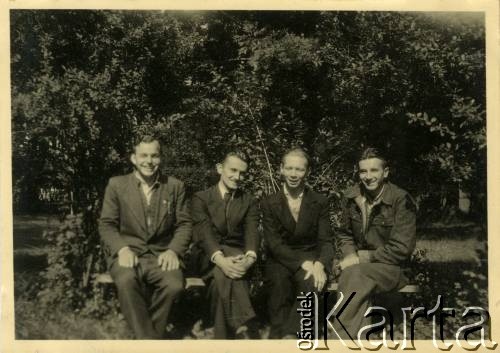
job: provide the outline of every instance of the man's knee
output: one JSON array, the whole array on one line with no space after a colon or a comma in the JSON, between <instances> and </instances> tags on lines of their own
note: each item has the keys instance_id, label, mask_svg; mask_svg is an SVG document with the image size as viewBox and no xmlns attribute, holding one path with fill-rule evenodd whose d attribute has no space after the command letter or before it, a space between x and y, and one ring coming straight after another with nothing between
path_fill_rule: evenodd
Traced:
<instances>
[{"instance_id":1,"label":"man's knee","mask_svg":"<svg viewBox=\"0 0 500 353\"><path fill-rule=\"evenodd\" d=\"M356 265L352 265L342 270L340 278L341 277L342 279L342 277L346 278L355 277L361 276L363 273L363 271L360 265L358 264L354 264Z\"/></svg>"},{"instance_id":2,"label":"man's knee","mask_svg":"<svg viewBox=\"0 0 500 353\"><path fill-rule=\"evenodd\" d=\"M137 276L135 270L131 268L120 267L111 272L111 275L116 286L118 290L127 289L137 286Z\"/></svg>"},{"instance_id":3,"label":"man's knee","mask_svg":"<svg viewBox=\"0 0 500 353\"><path fill-rule=\"evenodd\" d=\"M166 273L159 285L165 292L171 295L176 295L182 292L184 288L184 281L182 275L177 275Z\"/></svg>"},{"instance_id":4,"label":"man's knee","mask_svg":"<svg viewBox=\"0 0 500 353\"><path fill-rule=\"evenodd\" d=\"M265 276L266 284L273 287L284 288L289 287L291 279L288 271L284 269L276 266L266 269Z\"/></svg>"},{"instance_id":5,"label":"man's knee","mask_svg":"<svg viewBox=\"0 0 500 353\"><path fill-rule=\"evenodd\" d=\"M182 292L184 288L184 285L182 279L178 279L176 278L169 283L168 288L169 293L174 294L178 294Z\"/></svg>"},{"instance_id":6,"label":"man's knee","mask_svg":"<svg viewBox=\"0 0 500 353\"><path fill-rule=\"evenodd\" d=\"M361 264L356 264L348 267L342 270L341 277L348 278L352 278L367 279L372 277L373 273L379 271L380 264L374 263L359 263Z\"/></svg>"},{"instance_id":7,"label":"man's knee","mask_svg":"<svg viewBox=\"0 0 500 353\"><path fill-rule=\"evenodd\" d=\"M232 294L235 288L239 281L234 280L226 276L219 268L214 268L213 289L213 294L218 298L222 300L231 300Z\"/></svg>"},{"instance_id":8,"label":"man's knee","mask_svg":"<svg viewBox=\"0 0 500 353\"><path fill-rule=\"evenodd\" d=\"M296 274L294 278L299 292L311 292L315 290L314 283L314 276L309 276L306 280L305 278L306 272L302 269L300 269Z\"/></svg>"},{"instance_id":9,"label":"man's knee","mask_svg":"<svg viewBox=\"0 0 500 353\"><path fill-rule=\"evenodd\" d=\"M268 277L266 280L266 284L269 288L284 289L289 287L291 279L287 277L283 276L271 276L273 277Z\"/></svg>"},{"instance_id":10,"label":"man's knee","mask_svg":"<svg viewBox=\"0 0 500 353\"><path fill-rule=\"evenodd\" d=\"M338 290L344 292L354 292L361 293L370 292L375 286L374 281L369 277L367 273L365 264L356 264L349 267L343 270L340 276L339 281L339 285Z\"/></svg>"}]
</instances>

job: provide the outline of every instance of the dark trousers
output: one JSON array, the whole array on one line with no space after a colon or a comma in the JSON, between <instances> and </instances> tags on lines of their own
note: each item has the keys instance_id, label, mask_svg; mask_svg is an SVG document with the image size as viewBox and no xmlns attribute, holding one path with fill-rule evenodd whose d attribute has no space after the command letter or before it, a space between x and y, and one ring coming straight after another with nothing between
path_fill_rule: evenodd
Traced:
<instances>
[{"instance_id":1,"label":"dark trousers","mask_svg":"<svg viewBox=\"0 0 500 353\"><path fill-rule=\"evenodd\" d=\"M210 280L208 287L208 293L210 305L210 314L214 321L214 339L225 339L233 335L238 328L256 316L250 300L249 282L244 278L238 279L232 279L226 276L219 267L214 266L211 271ZM241 249L223 246L224 256L235 256L243 253Z\"/></svg>"},{"instance_id":2,"label":"dark trousers","mask_svg":"<svg viewBox=\"0 0 500 353\"><path fill-rule=\"evenodd\" d=\"M146 254L139 257L139 264L134 268L119 267L118 260L114 261L110 269L110 273L117 288L119 301L122 312L125 318L135 335L136 339L161 339L164 335L170 309L174 300L183 289L184 278L181 270L164 271L158 266L157 257L152 254ZM147 295L148 291L148 287L151 288L151 296Z\"/></svg>"},{"instance_id":3,"label":"dark trousers","mask_svg":"<svg viewBox=\"0 0 500 353\"><path fill-rule=\"evenodd\" d=\"M333 326L341 337L348 339L350 335L352 339L356 340L360 329L366 325L370 324L370 318L363 317L370 304L370 297L374 294L387 292L399 289L408 283L399 266L379 263L362 263L360 264L351 266L343 270L339 279L338 292L342 292L344 296L344 302L354 291L355 294L351 301L345 308L339 318L345 329L341 327L337 320L333 321Z\"/></svg>"},{"instance_id":4,"label":"dark trousers","mask_svg":"<svg viewBox=\"0 0 500 353\"><path fill-rule=\"evenodd\" d=\"M304 281L305 271L302 269L293 272L281 264L269 259L265 269L265 276L266 286L268 290L268 311L271 327L270 338L281 338L286 335L296 335L300 330L300 314L297 310L300 304L296 297L302 293L315 292L313 275Z\"/></svg>"}]
</instances>

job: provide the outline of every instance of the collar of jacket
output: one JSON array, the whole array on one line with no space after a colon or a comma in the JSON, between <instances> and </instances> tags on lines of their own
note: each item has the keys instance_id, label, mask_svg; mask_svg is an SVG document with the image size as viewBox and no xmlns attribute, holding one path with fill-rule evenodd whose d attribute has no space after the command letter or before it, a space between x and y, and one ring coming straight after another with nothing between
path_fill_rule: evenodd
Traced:
<instances>
[{"instance_id":1,"label":"collar of jacket","mask_svg":"<svg viewBox=\"0 0 500 353\"><path fill-rule=\"evenodd\" d=\"M284 192L284 190L280 189L280 190L273 194L272 195L270 199L270 202L275 204L279 204L283 202L284 204L288 205L288 201L286 196ZM303 191L302 202L303 203L312 203L317 201L314 191L307 186L306 185ZM301 206L301 211L303 208L301 204Z\"/></svg>"},{"instance_id":2,"label":"collar of jacket","mask_svg":"<svg viewBox=\"0 0 500 353\"><path fill-rule=\"evenodd\" d=\"M219 186L219 182L217 182L217 183L211 186L209 190L212 195L222 202L223 200ZM232 199L235 199L241 197L244 193L244 191L240 188L239 188L232 192Z\"/></svg>"},{"instance_id":3,"label":"collar of jacket","mask_svg":"<svg viewBox=\"0 0 500 353\"><path fill-rule=\"evenodd\" d=\"M394 185L387 181L384 190L381 196L381 202L382 202L388 205L392 205L394 201ZM349 199L355 199L360 196L364 196L364 188L359 184L357 184L349 188L348 188L344 194L345 197Z\"/></svg>"},{"instance_id":4,"label":"collar of jacket","mask_svg":"<svg viewBox=\"0 0 500 353\"><path fill-rule=\"evenodd\" d=\"M280 222L289 233L297 235L300 234L308 234L312 223L315 218L312 214L312 212L316 212L316 208L312 206L319 201L319 194L306 186L300 208L298 220L295 221L289 208L287 199L282 189L269 196L269 204L275 211L277 216L280 220Z\"/></svg>"},{"instance_id":5,"label":"collar of jacket","mask_svg":"<svg viewBox=\"0 0 500 353\"><path fill-rule=\"evenodd\" d=\"M159 170L157 176L157 177L154 183L155 184L167 184L168 180L168 175L162 174ZM129 176L132 180L133 183L139 186L140 186L143 181L142 181L137 177L136 172L134 169L129 175Z\"/></svg>"}]
</instances>

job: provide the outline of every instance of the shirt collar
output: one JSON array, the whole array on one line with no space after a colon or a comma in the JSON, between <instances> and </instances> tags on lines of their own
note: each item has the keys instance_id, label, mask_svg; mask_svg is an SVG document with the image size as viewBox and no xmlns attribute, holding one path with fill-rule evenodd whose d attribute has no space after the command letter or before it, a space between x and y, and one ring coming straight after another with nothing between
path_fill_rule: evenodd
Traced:
<instances>
[{"instance_id":1,"label":"shirt collar","mask_svg":"<svg viewBox=\"0 0 500 353\"><path fill-rule=\"evenodd\" d=\"M137 179L138 185L148 185L147 183L140 174L136 171L134 171L134 175ZM160 174L158 171L156 174L155 180L151 186L150 187L152 188L160 184L159 180L160 178Z\"/></svg>"},{"instance_id":2,"label":"shirt collar","mask_svg":"<svg viewBox=\"0 0 500 353\"><path fill-rule=\"evenodd\" d=\"M293 198L292 197L287 187L286 183L283 183L283 191L286 197L291 198ZM301 193L298 195L298 199L304 198L303 197L305 189L305 187L304 187Z\"/></svg>"},{"instance_id":3,"label":"shirt collar","mask_svg":"<svg viewBox=\"0 0 500 353\"><path fill-rule=\"evenodd\" d=\"M218 189L222 199L224 199L224 197L226 193L230 193L233 197L233 192L230 191L222 181L223 180L220 180L217 185L218 187Z\"/></svg>"},{"instance_id":4,"label":"shirt collar","mask_svg":"<svg viewBox=\"0 0 500 353\"><path fill-rule=\"evenodd\" d=\"M382 187L382 188L376 197L372 199L370 198L366 195L364 195L365 200L369 202L369 203L373 205L378 203L381 201L382 195L384 192L386 185L385 183Z\"/></svg>"},{"instance_id":5,"label":"shirt collar","mask_svg":"<svg viewBox=\"0 0 500 353\"><path fill-rule=\"evenodd\" d=\"M390 182L386 182L383 189L381 191L380 195L378 195L376 199L390 206L393 202L393 186ZM357 184L349 188L348 188L344 194L344 196L348 198L353 199L359 196L365 196L361 186Z\"/></svg>"}]
</instances>

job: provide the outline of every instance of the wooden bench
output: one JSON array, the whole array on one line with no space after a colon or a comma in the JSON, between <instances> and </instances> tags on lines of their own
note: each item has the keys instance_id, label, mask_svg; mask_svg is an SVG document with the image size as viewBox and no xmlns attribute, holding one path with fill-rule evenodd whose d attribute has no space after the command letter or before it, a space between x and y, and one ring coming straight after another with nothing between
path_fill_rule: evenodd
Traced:
<instances>
[{"instance_id":1,"label":"wooden bench","mask_svg":"<svg viewBox=\"0 0 500 353\"><path fill-rule=\"evenodd\" d=\"M185 289L193 287L204 287L205 283L202 278L194 277L186 277ZM109 284L113 283L113 280L109 273L101 273L96 276L95 281L101 284ZM416 293L420 292L419 286L414 284L409 284L399 290L399 292L404 293ZM327 290L330 291L337 291L338 287L338 283L333 282L328 285Z\"/></svg>"},{"instance_id":2,"label":"wooden bench","mask_svg":"<svg viewBox=\"0 0 500 353\"><path fill-rule=\"evenodd\" d=\"M400 291L397 292L404 293L416 293L420 292L420 287L417 285L413 284L409 284L398 290ZM334 282L332 284L331 282L327 288L328 291L337 291L338 287L338 283Z\"/></svg>"},{"instance_id":3,"label":"wooden bench","mask_svg":"<svg viewBox=\"0 0 500 353\"><path fill-rule=\"evenodd\" d=\"M185 289L193 287L204 287L205 283L202 278L196 277L187 277L185 280ZM113 280L109 273L101 273L96 276L96 282L102 284L108 284L113 283ZM420 292L419 286L415 284L409 284L398 290L398 292L403 293L416 293ZM328 284L326 291L338 291L338 283L334 280ZM334 260L332 267L332 271L338 275L340 272L340 266L337 260ZM359 250L358 253L367 257L368 257L371 250ZM415 250L415 254L421 251L419 250Z\"/></svg>"},{"instance_id":4,"label":"wooden bench","mask_svg":"<svg viewBox=\"0 0 500 353\"><path fill-rule=\"evenodd\" d=\"M187 289L191 287L204 287L205 285L203 279L195 277L189 277L185 279L186 283L185 284L185 289ZM96 276L95 280L97 283L104 284L109 284L114 283L113 279L109 273L101 273Z\"/></svg>"}]
</instances>

